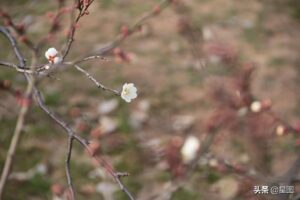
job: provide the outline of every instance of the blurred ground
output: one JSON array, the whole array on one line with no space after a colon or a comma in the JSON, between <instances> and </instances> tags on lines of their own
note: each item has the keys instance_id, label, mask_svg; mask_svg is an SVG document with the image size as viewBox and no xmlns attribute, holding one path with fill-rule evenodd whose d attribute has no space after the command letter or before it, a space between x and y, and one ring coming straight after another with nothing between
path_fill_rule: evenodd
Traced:
<instances>
[{"instance_id":1,"label":"blurred ground","mask_svg":"<svg viewBox=\"0 0 300 200\"><path fill-rule=\"evenodd\" d=\"M278 1L197 0L183 1L186 7L179 9L171 6L156 17L148 21L141 32L134 34L120 47L132 56L132 61L128 63L116 61L112 55L107 55L110 61L93 61L82 65L105 85L119 89L124 82L134 82L138 88L139 96L133 103L127 104L108 93L97 89L87 78L72 70L56 75L58 79L48 79L41 87L45 94L47 104L53 108L82 135L92 139L91 131L104 124L112 132L100 136L101 153L119 170L128 172L132 175L124 180L125 185L140 199L152 199L152 195L160 193L174 177L167 168L164 150L172 138L179 136L183 139L189 135L195 135L201 139L205 133L204 125L209 116L216 108L216 103L209 95L216 85L226 85L228 80L235 77L235 65L222 61L222 55L213 52L224 51L230 59L255 62L257 67L252 80L253 93L257 99L270 99L277 114L292 124L299 123L300 111L299 80L300 20L300 7L296 1ZM51 185L58 184L66 185L64 166L67 139L62 129L52 123L51 119L34 106L26 121L25 133L16 158L14 172L24 172L37 167L38 172L26 181L10 180L5 195L5 199L52 199ZM279 138L275 133L259 139L263 145L259 147L241 132L221 132L211 149L212 155L243 164L260 172L268 177L284 174L296 157L295 136L289 134ZM90 14L80 23L75 42L69 58L74 58L96 49L114 38L123 24L132 24L145 12L151 9L158 1L118 0L102 0L96 1L90 10ZM225 174L203 165L196 169L188 184L171 195L172 200L187 199L248 199L233 189L240 184L241 176L234 174ZM114 194L113 199L126 199L103 169L96 170L83 150L78 146L72 157L72 172L74 183L79 199L110 199L110 192ZM27 20L30 24L29 33L32 38L41 36L47 26L47 19L36 17L56 8L55 1L1 1L1 7L8 8L16 20ZM18 111L14 97L9 93L0 91L0 169L4 161ZM0 79L10 79L16 88L24 88L23 77L8 69L1 69ZM197 44L191 45L180 27L186 18L195 31ZM14 56L11 51L3 47L7 44L1 35L0 40L1 47L0 54L1 60L13 60ZM53 46L59 48L64 40L59 34L48 47ZM199 67L199 59L207 64L203 67ZM192 56L195 48L200 57ZM46 62L41 55L41 63ZM226 189L222 189L225 185L231 185Z\"/></svg>"}]
</instances>

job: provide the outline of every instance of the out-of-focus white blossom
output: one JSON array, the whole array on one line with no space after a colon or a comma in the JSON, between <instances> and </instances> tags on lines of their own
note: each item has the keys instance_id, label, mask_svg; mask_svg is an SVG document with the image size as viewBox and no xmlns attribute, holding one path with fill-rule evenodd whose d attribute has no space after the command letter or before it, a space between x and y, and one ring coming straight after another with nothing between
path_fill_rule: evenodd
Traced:
<instances>
[{"instance_id":1,"label":"out-of-focus white blossom","mask_svg":"<svg viewBox=\"0 0 300 200\"><path fill-rule=\"evenodd\" d=\"M262 105L260 101L255 101L251 103L250 108L252 112L257 113L261 111L262 107Z\"/></svg>"},{"instance_id":2,"label":"out-of-focus white blossom","mask_svg":"<svg viewBox=\"0 0 300 200\"><path fill-rule=\"evenodd\" d=\"M215 158L211 158L208 163L209 166L213 168L218 166L219 163L217 159Z\"/></svg>"},{"instance_id":3,"label":"out-of-focus white blossom","mask_svg":"<svg viewBox=\"0 0 300 200\"><path fill-rule=\"evenodd\" d=\"M137 96L137 89L134 85L133 83L125 83L123 86L123 88L121 94L122 100L123 98L126 102L130 103L128 102L131 102L131 100L136 98Z\"/></svg>"},{"instance_id":4,"label":"out-of-focus white blossom","mask_svg":"<svg viewBox=\"0 0 300 200\"><path fill-rule=\"evenodd\" d=\"M285 131L285 127L281 125L278 125L276 128L276 133L278 136L282 136L283 135Z\"/></svg>"},{"instance_id":5,"label":"out-of-focus white blossom","mask_svg":"<svg viewBox=\"0 0 300 200\"><path fill-rule=\"evenodd\" d=\"M192 161L192 160L196 158L197 153L200 147L200 142L198 138L194 136L189 136L185 141L182 148L181 147L181 152L182 158L184 163L188 163Z\"/></svg>"},{"instance_id":6,"label":"out-of-focus white blossom","mask_svg":"<svg viewBox=\"0 0 300 200\"><path fill-rule=\"evenodd\" d=\"M208 27L204 26L202 30L203 39L207 41L208 41L213 39L213 35L212 30Z\"/></svg>"},{"instance_id":7,"label":"out-of-focus white blossom","mask_svg":"<svg viewBox=\"0 0 300 200\"><path fill-rule=\"evenodd\" d=\"M247 107L243 107L239 109L237 113L239 117L242 117L246 115L248 111L248 108Z\"/></svg>"},{"instance_id":8,"label":"out-of-focus white blossom","mask_svg":"<svg viewBox=\"0 0 300 200\"><path fill-rule=\"evenodd\" d=\"M62 59L59 55L57 50L56 49L52 47L53 48L49 48L45 53L45 56L49 62L49 63L53 64L57 64L61 62L62 60Z\"/></svg>"},{"instance_id":9,"label":"out-of-focus white blossom","mask_svg":"<svg viewBox=\"0 0 300 200\"><path fill-rule=\"evenodd\" d=\"M98 110L99 114L105 115L110 113L112 112L118 107L119 103L116 99L110 99L112 100L103 101L100 105L99 103Z\"/></svg>"},{"instance_id":10,"label":"out-of-focus white blossom","mask_svg":"<svg viewBox=\"0 0 300 200\"><path fill-rule=\"evenodd\" d=\"M53 200L63 200L63 198L56 195L54 195L52 199Z\"/></svg>"},{"instance_id":11,"label":"out-of-focus white blossom","mask_svg":"<svg viewBox=\"0 0 300 200\"><path fill-rule=\"evenodd\" d=\"M96 192L97 192L103 195L103 198L106 200L113 200L114 198L114 194L118 188L117 187L115 184L108 182L101 182L96 185Z\"/></svg>"},{"instance_id":12,"label":"out-of-focus white blossom","mask_svg":"<svg viewBox=\"0 0 300 200\"><path fill-rule=\"evenodd\" d=\"M114 132L117 128L117 124L116 120L112 119L113 118L102 116L104 117L101 117L99 122L100 122L101 125L100 126L101 133L104 135L107 134Z\"/></svg>"}]
</instances>

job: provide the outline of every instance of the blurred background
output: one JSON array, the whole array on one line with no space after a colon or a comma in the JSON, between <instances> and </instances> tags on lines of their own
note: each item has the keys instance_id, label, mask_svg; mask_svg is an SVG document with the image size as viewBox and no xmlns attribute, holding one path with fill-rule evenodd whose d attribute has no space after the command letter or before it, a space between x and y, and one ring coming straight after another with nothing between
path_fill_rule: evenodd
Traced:
<instances>
[{"instance_id":1,"label":"blurred background","mask_svg":"<svg viewBox=\"0 0 300 200\"><path fill-rule=\"evenodd\" d=\"M160 1L118 0L96 0L89 9L89 14L79 22L73 46L66 60L70 61L94 51L100 48L142 17L145 12L154 11L158 15L146 21L137 32L131 35L117 48L105 55L108 60L92 60L81 65L104 85L120 90L125 82L134 82L138 90L138 98L129 104L112 94L99 89L85 76L72 68L46 79L40 86L44 94L46 104L66 120L77 133L90 140L95 152L109 161L116 170L129 172L131 176L121 179L137 199L205 200L296 199L299 160L300 104L299 86L300 80L300 37L300 3L295 0L253 0L249 1L229 0L176 0L163 11L157 6ZM65 132L34 104L27 116L22 140L16 156L14 167L4 194L4 199L10 200L31 199L60 199L66 186L65 163L67 140ZM96 167L80 145L75 144L71 165L71 170L77 199L123 200L127 198L103 168ZM34 41L45 36L57 11L58 1L18 0L1 0L1 8L9 13L16 24L24 25L27 37ZM0 169L2 170L19 109L16 96L24 91L26 84L23 75L2 66L0 76ZM41 53L39 64L47 62L43 54L50 47L61 49L65 43L70 19L67 11L62 17L56 34L51 35ZM254 186L277 184L281 181L285 185L295 186L295 193L289 196L254 194ZM17 63L14 55L5 38L0 35L0 60ZM21 47L26 58L30 61L30 52L19 37ZM65 1L66 10L74 1ZM5 25L5 20L1 20L1 25Z\"/></svg>"}]
</instances>

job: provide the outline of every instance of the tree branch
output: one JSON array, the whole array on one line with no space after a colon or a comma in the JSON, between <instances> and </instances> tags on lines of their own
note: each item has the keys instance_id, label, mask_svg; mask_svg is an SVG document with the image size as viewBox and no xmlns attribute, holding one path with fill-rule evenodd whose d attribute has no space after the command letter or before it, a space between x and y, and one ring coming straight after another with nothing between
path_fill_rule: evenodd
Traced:
<instances>
[{"instance_id":1,"label":"tree branch","mask_svg":"<svg viewBox=\"0 0 300 200\"><path fill-rule=\"evenodd\" d=\"M95 0L89 0L87 4L83 2L78 1L78 6L79 12L75 20L71 26L70 35L69 33L68 41L64 49L63 48L63 53L62 60L64 60L66 56L67 56L69 52L71 47L74 40L74 38L76 27L79 21L83 16L87 14L87 11L89 7L93 2Z\"/></svg>"},{"instance_id":2,"label":"tree branch","mask_svg":"<svg viewBox=\"0 0 300 200\"><path fill-rule=\"evenodd\" d=\"M32 74L37 72L35 72L27 68L26 69L24 68L25 69L20 69L19 66L15 65L16 64L6 62L4 61L0 61L0 65L5 66L11 68L13 68L18 72Z\"/></svg>"},{"instance_id":3,"label":"tree branch","mask_svg":"<svg viewBox=\"0 0 300 200\"><path fill-rule=\"evenodd\" d=\"M41 109L48 115L66 131L68 135L69 139L69 148L73 149L70 143L71 138L77 140L87 151L94 160L101 166L105 168L107 172L111 175L118 184L121 190L128 196L130 200L134 200L134 198L130 192L128 190L123 184L120 179L120 177L124 176L124 173L115 172L109 163L105 160L101 158L96 157L92 152L88 144L87 140L84 139L78 135L70 128L66 122L59 117L49 109L48 108L43 101L40 91L35 87L34 90L34 95L37 102ZM68 179L69 185L69 186L72 185L71 179ZM68 157L71 156L70 150L69 150L68 151ZM67 174L69 173L69 169L68 167ZM66 176L69 177L69 175Z\"/></svg>"},{"instance_id":4,"label":"tree branch","mask_svg":"<svg viewBox=\"0 0 300 200\"><path fill-rule=\"evenodd\" d=\"M107 87L102 84L98 81L89 73L85 70L79 66L75 64L74 66L77 70L81 72L93 82L94 82L97 87L102 89L106 91L109 91L118 96L120 96L120 92L118 92L118 91Z\"/></svg>"},{"instance_id":5,"label":"tree branch","mask_svg":"<svg viewBox=\"0 0 300 200\"><path fill-rule=\"evenodd\" d=\"M157 15L157 11L153 9L154 10L152 10L145 14L135 23L130 27L128 29L128 33L126 34L120 34L111 42L101 48L97 50L96 50L94 54L99 55L103 55L119 45L124 42L124 41L128 36L132 34L136 31L140 29L142 24L147 20ZM159 9L160 7L160 12L169 6L172 2L172 0L162 0L158 5Z\"/></svg>"},{"instance_id":6,"label":"tree branch","mask_svg":"<svg viewBox=\"0 0 300 200\"><path fill-rule=\"evenodd\" d=\"M25 60L20 51L16 42L16 41L10 33L8 29L2 26L0 26L0 32L6 36L10 43L13 48L15 54L19 62L19 67L21 68L25 68Z\"/></svg>"},{"instance_id":7,"label":"tree branch","mask_svg":"<svg viewBox=\"0 0 300 200\"><path fill-rule=\"evenodd\" d=\"M66 173L68 185L71 197L71 199L75 199L75 195L72 183L72 180L70 170L70 163L72 151L73 144L73 140L74 138L70 136L69 135L68 142L68 148L66 162Z\"/></svg>"},{"instance_id":8,"label":"tree branch","mask_svg":"<svg viewBox=\"0 0 300 200\"><path fill-rule=\"evenodd\" d=\"M26 79L28 83L25 94L25 102L26 102L20 109L15 129L10 145L2 173L0 181L0 199L2 198L4 189L14 161L14 157L18 146L20 141L26 115L29 109L30 102L35 81L34 77L27 74L25 74ZM4 34L9 41L14 50L15 54L19 61L20 68L23 69L25 68L25 61L17 45L16 41L10 33L6 28L0 26L0 32Z\"/></svg>"}]
</instances>

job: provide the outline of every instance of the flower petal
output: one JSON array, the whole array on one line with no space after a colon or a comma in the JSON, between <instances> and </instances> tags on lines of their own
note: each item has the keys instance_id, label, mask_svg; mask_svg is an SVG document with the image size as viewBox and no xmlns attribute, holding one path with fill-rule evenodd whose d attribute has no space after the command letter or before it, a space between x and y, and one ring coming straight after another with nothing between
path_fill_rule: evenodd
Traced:
<instances>
[{"instance_id":1,"label":"flower petal","mask_svg":"<svg viewBox=\"0 0 300 200\"><path fill-rule=\"evenodd\" d=\"M122 99L123 99L127 102L129 102L127 103L131 102L131 97L130 99L127 95L123 95L122 97L121 95Z\"/></svg>"},{"instance_id":2,"label":"flower petal","mask_svg":"<svg viewBox=\"0 0 300 200\"><path fill-rule=\"evenodd\" d=\"M58 52L55 48L51 47L53 48L49 48L45 53L45 56L48 60L51 55L51 57L55 57L58 53Z\"/></svg>"},{"instance_id":3,"label":"flower petal","mask_svg":"<svg viewBox=\"0 0 300 200\"><path fill-rule=\"evenodd\" d=\"M137 88L136 87L133 87L129 88L130 93L137 93Z\"/></svg>"},{"instance_id":4,"label":"flower petal","mask_svg":"<svg viewBox=\"0 0 300 200\"><path fill-rule=\"evenodd\" d=\"M54 64L59 64L62 60L62 58L57 56L57 57L54 58Z\"/></svg>"},{"instance_id":5,"label":"flower petal","mask_svg":"<svg viewBox=\"0 0 300 200\"><path fill-rule=\"evenodd\" d=\"M131 99L135 99L137 97L137 93L131 93L130 96Z\"/></svg>"},{"instance_id":6,"label":"flower petal","mask_svg":"<svg viewBox=\"0 0 300 200\"><path fill-rule=\"evenodd\" d=\"M134 87L134 84L132 83L130 83L126 85L130 88Z\"/></svg>"},{"instance_id":7,"label":"flower petal","mask_svg":"<svg viewBox=\"0 0 300 200\"><path fill-rule=\"evenodd\" d=\"M123 90L128 87L127 85L129 84L125 83L123 86Z\"/></svg>"}]
</instances>

